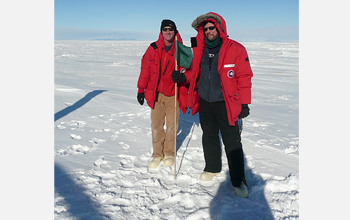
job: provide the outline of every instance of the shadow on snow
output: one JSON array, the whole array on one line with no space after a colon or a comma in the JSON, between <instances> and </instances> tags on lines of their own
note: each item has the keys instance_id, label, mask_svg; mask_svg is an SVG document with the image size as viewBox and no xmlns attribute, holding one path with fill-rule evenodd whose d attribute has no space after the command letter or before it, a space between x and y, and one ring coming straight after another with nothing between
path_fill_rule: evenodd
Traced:
<instances>
[{"instance_id":1,"label":"shadow on snow","mask_svg":"<svg viewBox=\"0 0 350 220\"><path fill-rule=\"evenodd\" d=\"M248 185L249 197L246 199L235 196L233 187L230 180L230 175L227 170L227 179L220 185L216 195L210 203L210 213L211 219L221 219L225 220L228 219L251 220L273 220L274 218L271 210L264 194L265 182L261 176L254 174L250 168L247 165L245 157L245 174ZM182 145L185 149L183 154L185 155L192 137L194 125L200 126L198 114L197 114L192 117L190 111L185 114L180 113L179 121L179 125L177 139L177 152ZM184 156L179 162L179 169L180 171ZM188 142L184 144L185 138L189 136Z\"/></svg>"},{"instance_id":2,"label":"shadow on snow","mask_svg":"<svg viewBox=\"0 0 350 220\"><path fill-rule=\"evenodd\" d=\"M265 182L261 176L254 174L250 168L245 164L245 173L248 186L249 195L248 198L240 198L234 195L234 189L231 183L230 179L230 175L228 171L226 172L227 179L221 183L216 195L213 199L210 204L210 213L211 219L221 219L225 220L228 219L251 220L274 220L273 214L264 194Z\"/></svg>"},{"instance_id":3,"label":"shadow on snow","mask_svg":"<svg viewBox=\"0 0 350 220\"><path fill-rule=\"evenodd\" d=\"M91 100L93 98L101 93L102 93L108 90L94 90L86 95L81 99L72 105L67 107L64 109L56 113L55 113L54 117L54 121L56 121L72 112L81 107Z\"/></svg>"},{"instance_id":4,"label":"shadow on snow","mask_svg":"<svg viewBox=\"0 0 350 220\"><path fill-rule=\"evenodd\" d=\"M249 193L249 197L247 199L235 197L233 187L230 181L229 173L227 170L227 180L221 183L216 195L211 202L209 208L211 219L217 219L264 220L273 220L274 218L264 194L265 182L261 176L254 174L249 167L245 164L245 170ZM55 192L62 196L66 204L70 207L67 211L72 215L80 219L107 219L109 218L98 210L99 205L91 199L91 195L85 194L88 190L82 186L78 185L58 164L55 164ZM177 152L181 146L185 147L184 155L190 143L195 125L199 126L199 121L198 114L192 117L189 111L185 114L180 113L179 120L179 125L177 139ZM89 93L83 98L71 106L68 107L55 114L55 121L84 105L93 98L106 90L96 90ZM179 163L179 170L181 169L182 159ZM185 139L189 136L188 142L184 143Z\"/></svg>"},{"instance_id":5,"label":"shadow on snow","mask_svg":"<svg viewBox=\"0 0 350 220\"><path fill-rule=\"evenodd\" d=\"M192 117L191 116L191 112L187 110L186 114L180 113L179 120L178 130L177 135L176 147L176 151L178 151L182 145L185 149L183 154L184 155L185 155L188 148L190 142L192 138L193 132L195 125L199 127L199 119L198 114L197 114ZM178 172L181 170L182 164L184 157L184 156L182 156L181 160L179 162ZM189 137L188 142L183 146L185 140L188 135Z\"/></svg>"},{"instance_id":6,"label":"shadow on snow","mask_svg":"<svg viewBox=\"0 0 350 220\"><path fill-rule=\"evenodd\" d=\"M55 193L57 193L64 198L63 202L65 207L69 207L70 208L66 211L77 219L108 219L108 216L105 215L98 210L98 204L92 200L90 195L85 193L89 190L82 186L77 184L56 162L55 164L54 171Z\"/></svg>"},{"instance_id":7,"label":"shadow on snow","mask_svg":"<svg viewBox=\"0 0 350 220\"><path fill-rule=\"evenodd\" d=\"M74 180L55 162L54 175L55 193L57 193L64 198L65 207L69 207L68 212L72 215L78 219L109 219L97 209L98 205L92 200L90 196L85 193L87 189L80 185L76 184ZM76 110L84 105L96 96L108 90L95 90L89 93L72 105L54 114L54 120L56 121L72 112Z\"/></svg>"}]
</instances>

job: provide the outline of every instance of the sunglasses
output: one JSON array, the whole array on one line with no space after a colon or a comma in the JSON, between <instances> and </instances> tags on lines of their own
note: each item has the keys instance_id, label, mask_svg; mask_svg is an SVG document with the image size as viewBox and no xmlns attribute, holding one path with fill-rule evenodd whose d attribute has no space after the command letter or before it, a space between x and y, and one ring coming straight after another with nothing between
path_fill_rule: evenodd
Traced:
<instances>
[{"instance_id":1,"label":"sunglasses","mask_svg":"<svg viewBox=\"0 0 350 220\"><path fill-rule=\"evenodd\" d=\"M170 27L171 28L163 28L162 31L167 32L169 29L169 31L173 31L174 29Z\"/></svg>"},{"instance_id":2,"label":"sunglasses","mask_svg":"<svg viewBox=\"0 0 350 220\"><path fill-rule=\"evenodd\" d=\"M209 28L209 30L213 30L217 27L213 26L209 26L211 27L207 27L203 29L205 33Z\"/></svg>"}]
</instances>

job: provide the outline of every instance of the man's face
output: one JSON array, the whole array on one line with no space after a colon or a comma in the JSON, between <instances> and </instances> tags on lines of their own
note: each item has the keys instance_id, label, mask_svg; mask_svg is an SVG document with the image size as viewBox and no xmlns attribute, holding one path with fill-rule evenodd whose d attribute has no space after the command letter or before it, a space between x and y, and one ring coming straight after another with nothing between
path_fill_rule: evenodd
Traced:
<instances>
[{"instance_id":1,"label":"man's face","mask_svg":"<svg viewBox=\"0 0 350 220\"><path fill-rule=\"evenodd\" d=\"M175 31L172 27L168 26L164 27L162 30L162 34L165 40L169 42L172 42L174 39L175 35Z\"/></svg>"},{"instance_id":2,"label":"man's face","mask_svg":"<svg viewBox=\"0 0 350 220\"><path fill-rule=\"evenodd\" d=\"M214 41L219 35L219 34L214 24L210 22L208 22L204 27L204 31L205 35L208 39L210 41ZM212 30L209 29L214 29Z\"/></svg>"}]
</instances>

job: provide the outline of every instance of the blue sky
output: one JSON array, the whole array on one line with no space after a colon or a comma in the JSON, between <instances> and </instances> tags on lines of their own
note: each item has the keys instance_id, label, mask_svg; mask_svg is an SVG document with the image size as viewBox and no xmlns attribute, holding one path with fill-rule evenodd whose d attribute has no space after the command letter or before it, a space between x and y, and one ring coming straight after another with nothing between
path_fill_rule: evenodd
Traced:
<instances>
[{"instance_id":1,"label":"blue sky","mask_svg":"<svg viewBox=\"0 0 350 220\"><path fill-rule=\"evenodd\" d=\"M299 27L299 1L295 0L255 0L239 1L217 0L213 1L199 0L185 1L179 0L175 1L159 0L150 1L132 0L125 1L113 0L55 0L54 5L55 14L54 18L55 34L55 40L83 40L106 39L121 39L126 38L140 40L157 40L160 29L160 24L163 19L170 19L175 22L182 37L186 41L192 36L196 36L196 32L191 26L192 21L198 16L212 11L221 15L226 21L228 33L232 39L243 40L290 41L298 41Z\"/></svg>"}]
</instances>

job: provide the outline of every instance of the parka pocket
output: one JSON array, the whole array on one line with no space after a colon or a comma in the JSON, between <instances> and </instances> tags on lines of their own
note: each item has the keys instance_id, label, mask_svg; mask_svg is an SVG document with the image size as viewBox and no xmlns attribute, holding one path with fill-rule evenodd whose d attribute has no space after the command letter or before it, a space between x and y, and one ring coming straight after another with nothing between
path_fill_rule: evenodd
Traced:
<instances>
[{"instance_id":1,"label":"parka pocket","mask_svg":"<svg viewBox=\"0 0 350 220\"><path fill-rule=\"evenodd\" d=\"M233 64L225 64L224 67L222 76L225 78L222 81L225 87L225 89L224 87L228 100L229 107L231 114L232 120L240 114L241 110L241 99L240 94L239 94L234 70L235 70L234 66L236 66Z\"/></svg>"},{"instance_id":2,"label":"parka pocket","mask_svg":"<svg viewBox=\"0 0 350 220\"><path fill-rule=\"evenodd\" d=\"M232 97L239 98L235 96L239 96L237 86L234 69L234 64L225 64L224 67L222 77L225 78L221 81L225 84L225 89L228 95Z\"/></svg>"},{"instance_id":3,"label":"parka pocket","mask_svg":"<svg viewBox=\"0 0 350 220\"><path fill-rule=\"evenodd\" d=\"M234 94L236 95L230 96L229 95L230 108L231 112L232 120L240 114L242 109L240 96L239 93Z\"/></svg>"}]
</instances>

